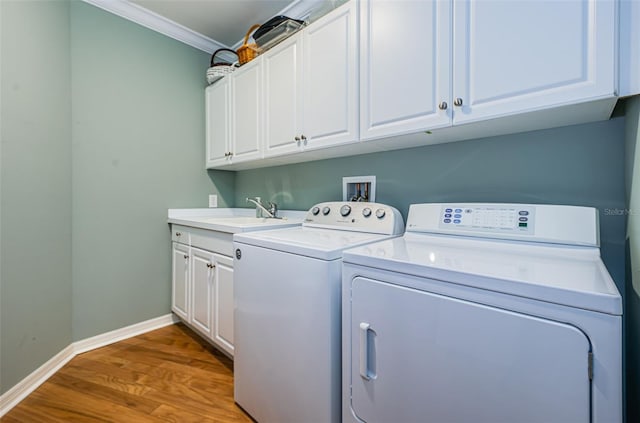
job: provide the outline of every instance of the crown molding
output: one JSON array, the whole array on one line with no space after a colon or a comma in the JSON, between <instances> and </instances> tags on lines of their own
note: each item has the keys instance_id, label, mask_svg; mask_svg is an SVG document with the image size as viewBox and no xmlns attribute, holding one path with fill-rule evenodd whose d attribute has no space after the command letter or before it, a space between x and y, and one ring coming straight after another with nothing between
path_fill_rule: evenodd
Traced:
<instances>
[{"instance_id":1,"label":"crown molding","mask_svg":"<svg viewBox=\"0 0 640 423\"><path fill-rule=\"evenodd\" d=\"M174 39L210 54L221 48L229 48L236 51L243 43L243 38L231 46L227 46L219 42L192 30L178 23L127 0L81 0L87 3ZM307 20L312 12L322 4L323 0L294 0L276 15L285 15L297 19ZM223 57L230 61L235 60L230 56L222 53Z\"/></svg>"},{"instance_id":2,"label":"crown molding","mask_svg":"<svg viewBox=\"0 0 640 423\"><path fill-rule=\"evenodd\" d=\"M198 49L211 54L220 48L227 48L223 44L190 29L138 5L125 0L82 0L85 2L121 17Z\"/></svg>"}]
</instances>

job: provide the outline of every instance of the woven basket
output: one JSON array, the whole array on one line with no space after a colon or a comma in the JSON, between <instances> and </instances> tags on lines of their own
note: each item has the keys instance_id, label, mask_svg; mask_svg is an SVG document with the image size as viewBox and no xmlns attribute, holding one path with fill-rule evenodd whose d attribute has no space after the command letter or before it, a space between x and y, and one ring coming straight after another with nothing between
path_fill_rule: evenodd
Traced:
<instances>
[{"instance_id":1,"label":"woven basket","mask_svg":"<svg viewBox=\"0 0 640 423\"><path fill-rule=\"evenodd\" d=\"M254 24L248 31L245 36L243 45L237 49L237 53L239 60L240 66L254 59L258 54L259 50L256 43L248 44L248 40L251 34L262 25L259 24Z\"/></svg>"},{"instance_id":2,"label":"woven basket","mask_svg":"<svg viewBox=\"0 0 640 423\"><path fill-rule=\"evenodd\" d=\"M216 55L221 52L225 51L230 52L236 55L238 54L234 51L226 48L223 48L216 50L212 56L210 66L207 71L206 75L208 84L211 84L215 82L226 75L236 70L236 65L231 63L225 62L216 62Z\"/></svg>"}]
</instances>

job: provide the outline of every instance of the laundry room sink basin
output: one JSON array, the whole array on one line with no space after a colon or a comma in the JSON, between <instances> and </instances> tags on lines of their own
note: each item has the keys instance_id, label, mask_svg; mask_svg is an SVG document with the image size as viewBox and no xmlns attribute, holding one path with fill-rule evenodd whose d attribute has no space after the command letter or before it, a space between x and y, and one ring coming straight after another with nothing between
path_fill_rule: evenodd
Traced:
<instances>
[{"instance_id":1,"label":"laundry room sink basin","mask_svg":"<svg viewBox=\"0 0 640 423\"><path fill-rule=\"evenodd\" d=\"M263 218L240 216L234 216L230 217L214 217L202 219L213 224L242 227L255 226L272 226L291 225L292 222L285 218L280 219L268 218Z\"/></svg>"}]
</instances>

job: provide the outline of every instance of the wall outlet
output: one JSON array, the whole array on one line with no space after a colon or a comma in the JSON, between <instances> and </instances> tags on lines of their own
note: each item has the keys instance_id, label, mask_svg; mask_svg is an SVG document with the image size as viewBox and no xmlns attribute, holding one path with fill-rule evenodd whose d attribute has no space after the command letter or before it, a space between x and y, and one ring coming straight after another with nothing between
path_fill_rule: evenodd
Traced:
<instances>
[{"instance_id":1,"label":"wall outlet","mask_svg":"<svg viewBox=\"0 0 640 423\"><path fill-rule=\"evenodd\" d=\"M209 195L209 206L210 208L214 208L218 207L218 199L217 195Z\"/></svg>"}]
</instances>

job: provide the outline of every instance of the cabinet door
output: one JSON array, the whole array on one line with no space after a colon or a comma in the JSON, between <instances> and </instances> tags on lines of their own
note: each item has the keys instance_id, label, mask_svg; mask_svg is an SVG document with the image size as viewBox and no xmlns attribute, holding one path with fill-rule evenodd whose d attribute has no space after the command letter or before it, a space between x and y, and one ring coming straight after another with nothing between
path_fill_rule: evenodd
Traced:
<instances>
[{"instance_id":1,"label":"cabinet door","mask_svg":"<svg viewBox=\"0 0 640 423\"><path fill-rule=\"evenodd\" d=\"M228 143L230 135L230 127L229 110L228 106L230 97L229 77L227 76L218 81L214 84L207 87L205 92L206 102L206 167L209 168L223 165L228 163L227 154L230 150Z\"/></svg>"},{"instance_id":2,"label":"cabinet door","mask_svg":"<svg viewBox=\"0 0 640 423\"><path fill-rule=\"evenodd\" d=\"M188 321L189 313L189 247L183 244L172 242L172 311L181 318Z\"/></svg>"},{"instance_id":3,"label":"cabinet door","mask_svg":"<svg viewBox=\"0 0 640 423\"><path fill-rule=\"evenodd\" d=\"M451 125L451 104L444 111L437 106L442 102L449 102L451 87L451 47L450 42L451 2L436 0L362 0L361 4L360 59L360 137L364 140L437 128Z\"/></svg>"},{"instance_id":4,"label":"cabinet door","mask_svg":"<svg viewBox=\"0 0 640 423\"><path fill-rule=\"evenodd\" d=\"M454 2L454 63L453 98L461 98L462 106L454 108L454 124L463 123L614 95L615 21L615 2L594 0L539 1L535 0L511 1L469 0Z\"/></svg>"},{"instance_id":5,"label":"cabinet door","mask_svg":"<svg viewBox=\"0 0 640 423\"><path fill-rule=\"evenodd\" d=\"M233 262L232 258L215 254L215 283L214 304L213 311L214 315L213 338L214 342L231 355L234 353L234 296L233 273Z\"/></svg>"},{"instance_id":6,"label":"cabinet door","mask_svg":"<svg viewBox=\"0 0 640 423\"><path fill-rule=\"evenodd\" d=\"M210 338L212 333L212 308L214 291L213 290L215 272L213 267L214 263L213 254L209 252L192 247L191 254L191 302L192 306L189 320L193 327L199 331L204 335Z\"/></svg>"},{"instance_id":7,"label":"cabinet door","mask_svg":"<svg viewBox=\"0 0 640 423\"><path fill-rule=\"evenodd\" d=\"M308 140L305 149L310 149L349 142L357 141L358 122L357 54L358 48L357 19L357 1L350 1L345 5L324 16L304 30L303 99L303 125L302 135Z\"/></svg>"},{"instance_id":8,"label":"cabinet door","mask_svg":"<svg viewBox=\"0 0 640 423\"><path fill-rule=\"evenodd\" d=\"M590 342L583 332L570 325L439 295L358 277L352 283L351 344L351 405L357 416L367 422L590 422L590 388L588 365Z\"/></svg>"},{"instance_id":9,"label":"cabinet door","mask_svg":"<svg viewBox=\"0 0 640 423\"><path fill-rule=\"evenodd\" d=\"M300 151L301 143L295 139L301 135L300 127L302 106L301 93L301 75L302 61L300 56L302 41L301 34L298 33L265 53L263 57L264 74L265 118L265 157Z\"/></svg>"},{"instance_id":10,"label":"cabinet door","mask_svg":"<svg viewBox=\"0 0 640 423\"><path fill-rule=\"evenodd\" d=\"M237 163L243 161L259 159L261 155L262 137L262 90L262 59L258 58L244 65L231 75L231 122L231 162Z\"/></svg>"}]
</instances>

